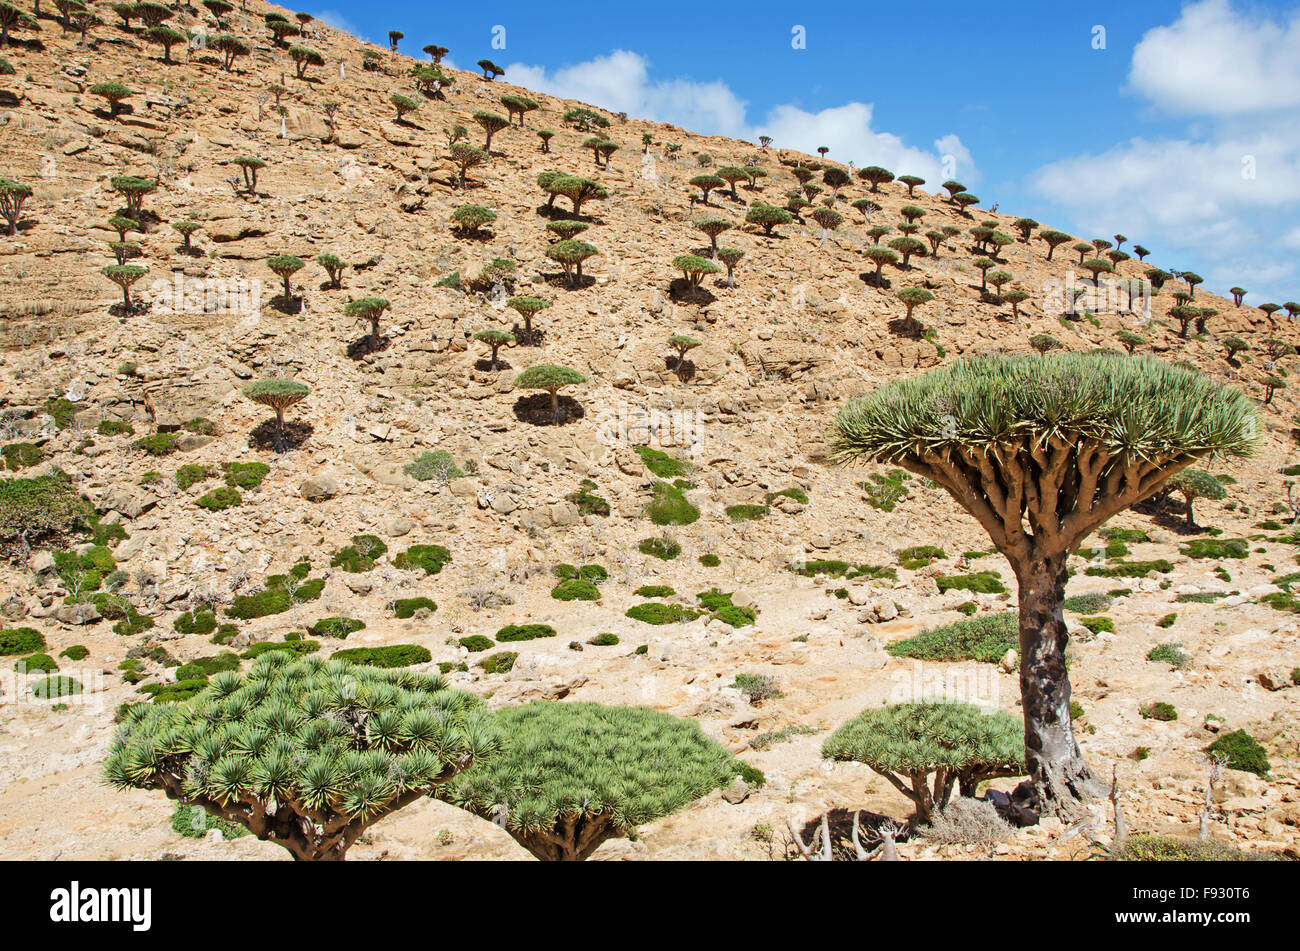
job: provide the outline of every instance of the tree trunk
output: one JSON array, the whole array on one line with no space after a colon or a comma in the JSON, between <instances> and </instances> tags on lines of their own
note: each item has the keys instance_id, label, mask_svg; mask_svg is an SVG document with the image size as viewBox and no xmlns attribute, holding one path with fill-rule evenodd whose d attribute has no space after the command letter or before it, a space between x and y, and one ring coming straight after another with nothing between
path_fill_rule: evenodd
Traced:
<instances>
[{"instance_id":1,"label":"tree trunk","mask_svg":"<svg viewBox=\"0 0 1300 951\"><path fill-rule=\"evenodd\" d=\"M277 452L283 452L285 443L284 434L284 409L278 407L275 409L276 415L276 425L274 439L274 447Z\"/></svg>"},{"instance_id":2,"label":"tree trunk","mask_svg":"<svg viewBox=\"0 0 1300 951\"><path fill-rule=\"evenodd\" d=\"M558 399L558 392L555 390L551 390L550 392L554 423L558 425L561 421L561 417Z\"/></svg>"},{"instance_id":3,"label":"tree trunk","mask_svg":"<svg viewBox=\"0 0 1300 951\"><path fill-rule=\"evenodd\" d=\"M1072 731L1070 712L1071 688L1064 658L1068 637L1063 615L1063 601L1067 577L1065 552L1048 558L1037 557L1018 570L1019 596L1020 678L1028 771L1036 789L1039 814L1076 818L1082 801L1097 793L1097 784L1083 757Z\"/></svg>"}]
</instances>

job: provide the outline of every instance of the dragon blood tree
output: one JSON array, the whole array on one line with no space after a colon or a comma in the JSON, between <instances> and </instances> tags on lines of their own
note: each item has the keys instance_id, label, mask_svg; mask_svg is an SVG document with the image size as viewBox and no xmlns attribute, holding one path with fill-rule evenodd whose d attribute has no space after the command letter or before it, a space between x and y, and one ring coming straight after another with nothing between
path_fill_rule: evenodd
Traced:
<instances>
[{"instance_id":1,"label":"dragon blood tree","mask_svg":"<svg viewBox=\"0 0 1300 951\"><path fill-rule=\"evenodd\" d=\"M437 797L483 818L496 822L536 858L547 861L584 861L607 839L621 837L635 838L637 826L673 814L713 790L726 787L746 768L720 745L705 736L697 723L642 707L607 706L585 702L540 701L497 711L494 722L502 738L502 751L459 776L438 791Z\"/></svg>"},{"instance_id":2,"label":"dragon blood tree","mask_svg":"<svg viewBox=\"0 0 1300 951\"><path fill-rule=\"evenodd\" d=\"M245 826L258 838L284 847L297 860L341 860L367 827L431 792L495 750L498 741L489 716L474 695L448 689L442 677L381 669L312 657L297 659L281 650L258 657L246 675L231 671L215 674L206 690L185 702L131 706L114 738L103 767L108 782L117 788L160 789L170 798L201 807L213 816Z\"/></svg>"},{"instance_id":3,"label":"dragon blood tree","mask_svg":"<svg viewBox=\"0 0 1300 951\"><path fill-rule=\"evenodd\" d=\"M872 460L901 467L938 483L981 524L1018 577L1020 669L1027 766L1043 813L1068 816L1098 788L1072 733L1063 605L1068 556L1108 518L1157 492L1169 477L1209 455L1251 455L1259 426L1255 409L1243 392L1216 384L1195 370L1146 357L1103 352L1061 354L1048 357L985 355L963 360L913 378L892 383L848 404L837 415L830 438L836 461Z\"/></svg>"},{"instance_id":4,"label":"dragon blood tree","mask_svg":"<svg viewBox=\"0 0 1300 951\"><path fill-rule=\"evenodd\" d=\"M587 378L577 371L566 367L544 364L537 364L526 369L515 378L512 384L513 388L546 390L550 393L553 421L558 425L563 419L558 400L558 391L565 386L576 385L586 382Z\"/></svg>"},{"instance_id":5,"label":"dragon blood tree","mask_svg":"<svg viewBox=\"0 0 1300 951\"><path fill-rule=\"evenodd\" d=\"M286 410L306 397L310 391L308 385L286 379L272 378L253 382L243 388L243 395L250 400L273 409L276 415L274 442L276 452L283 451L285 443L284 428L284 414Z\"/></svg>"}]
</instances>

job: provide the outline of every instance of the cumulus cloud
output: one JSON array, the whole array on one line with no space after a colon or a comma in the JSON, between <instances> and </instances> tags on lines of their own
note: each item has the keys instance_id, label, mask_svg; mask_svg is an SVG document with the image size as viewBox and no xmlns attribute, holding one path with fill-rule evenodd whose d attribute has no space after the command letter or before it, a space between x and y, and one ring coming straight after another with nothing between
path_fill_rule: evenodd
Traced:
<instances>
[{"instance_id":1,"label":"cumulus cloud","mask_svg":"<svg viewBox=\"0 0 1300 951\"><path fill-rule=\"evenodd\" d=\"M945 179L959 174L968 185L978 180L978 172L969 151L954 133L934 141L932 151L909 145L896 135L873 129L873 105L855 102L812 112L790 105L775 106L760 123L750 121L746 102L721 81L703 82L688 78L652 79L649 62L636 52L621 49L589 61L551 71L539 66L512 63L506 71L512 82L550 95L586 102L635 117L679 125L694 131L756 141L760 135L770 135L776 145L810 152L827 145L832 158L861 167L874 164L922 176L932 189Z\"/></svg>"},{"instance_id":2,"label":"cumulus cloud","mask_svg":"<svg viewBox=\"0 0 1300 951\"><path fill-rule=\"evenodd\" d=\"M1192 123L1184 134L1157 139L1136 137L1101 152L1070 157L1044 166L1030 177L1030 187L1061 208L1085 237L1122 232L1155 249L1164 266L1194 268L1219 290L1238 283L1256 290L1249 299L1257 304L1276 297L1293 299L1300 276L1289 242L1300 237L1292 228L1300 202L1300 72L1293 51L1300 46L1300 12L1280 23L1236 11L1227 0L1205 0L1186 6L1175 23L1150 30L1134 48L1129 86L1161 111L1188 115Z\"/></svg>"},{"instance_id":3,"label":"cumulus cloud","mask_svg":"<svg viewBox=\"0 0 1300 951\"><path fill-rule=\"evenodd\" d=\"M1288 21L1281 22L1252 18L1235 10L1229 0L1203 0L1186 6L1177 22L1150 30L1134 49L1129 78L1130 88L1172 113L1226 116L1300 107L1300 9L1292 12Z\"/></svg>"}]
</instances>

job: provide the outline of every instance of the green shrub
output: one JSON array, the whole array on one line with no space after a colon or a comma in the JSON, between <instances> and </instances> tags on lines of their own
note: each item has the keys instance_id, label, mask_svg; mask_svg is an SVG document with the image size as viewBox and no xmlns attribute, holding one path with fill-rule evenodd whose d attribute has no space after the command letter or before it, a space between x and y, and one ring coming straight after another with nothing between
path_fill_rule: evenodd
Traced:
<instances>
[{"instance_id":1,"label":"green shrub","mask_svg":"<svg viewBox=\"0 0 1300 951\"><path fill-rule=\"evenodd\" d=\"M365 623L357 619L339 616L322 618L308 628L308 632L315 636L342 639L366 627Z\"/></svg>"},{"instance_id":2,"label":"green shrub","mask_svg":"<svg viewBox=\"0 0 1300 951\"><path fill-rule=\"evenodd\" d=\"M681 553L681 546L676 541L666 537L643 539L638 545L638 550L643 554L667 561L675 558Z\"/></svg>"},{"instance_id":3,"label":"green shrub","mask_svg":"<svg viewBox=\"0 0 1300 951\"><path fill-rule=\"evenodd\" d=\"M1150 661L1165 663L1176 669L1183 669L1189 666L1191 661L1190 655L1184 649L1180 643L1172 642L1165 642L1154 647L1146 654L1146 659Z\"/></svg>"},{"instance_id":4,"label":"green shrub","mask_svg":"<svg viewBox=\"0 0 1300 951\"><path fill-rule=\"evenodd\" d=\"M1174 599L1178 603L1213 603L1216 601L1228 596L1229 592L1223 591L1217 591L1213 592L1199 592L1180 594Z\"/></svg>"},{"instance_id":5,"label":"green shrub","mask_svg":"<svg viewBox=\"0 0 1300 951\"><path fill-rule=\"evenodd\" d=\"M1249 551L1249 543L1244 539L1229 539L1208 538L1192 540L1180 547L1180 553L1195 559L1244 559L1248 557Z\"/></svg>"},{"instance_id":6,"label":"green shrub","mask_svg":"<svg viewBox=\"0 0 1300 951\"><path fill-rule=\"evenodd\" d=\"M730 686L740 691L751 704L757 705L768 699L778 699L784 696L775 678L765 675L746 674L742 673L737 675Z\"/></svg>"},{"instance_id":7,"label":"green shrub","mask_svg":"<svg viewBox=\"0 0 1300 951\"><path fill-rule=\"evenodd\" d=\"M973 601L966 601L956 606L955 610L967 616L971 616L978 613L979 607L977 603Z\"/></svg>"},{"instance_id":8,"label":"green shrub","mask_svg":"<svg viewBox=\"0 0 1300 951\"><path fill-rule=\"evenodd\" d=\"M201 507L211 511L221 511L242 504L242 496L237 490L223 486L209 491L199 498L196 504Z\"/></svg>"},{"instance_id":9,"label":"green shrub","mask_svg":"<svg viewBox=\"0 0 1300 951\"><path fill-rule=\"evenodd\" d=\"M898 554L899 566L908 570L916 570L926 567L935 561L947 558L946 551L939 547L928 545L909 547Z\"/></svg>"},{"instance_id":10,"label":"green shrub","mask_svg":"<svg viewBox=\"0 0 1300 951\"><path fill-rule=\"evenodd\" d=\"M0 656L18 654L26 654L44 650L47 646L44 637L35 629L23 627L14 629L0 630Z\"/></svg>"},{"instance_id":11,"label":"green shrub","mask_svg":"<svg viewBox=\"0 0 1300 951\"><path fill-rule=\"evenodd\" d=\"M1159 862L1182 861L1198 862L1217 861L1244 861L1252 858L1249 854L1223 843L1213 840L1185 839L1146 833L1136 833L1128 836L1121 847L1109 855L1111 859L1120 861Z\"/></svg>"},{"instance_id":12,"label":"green shrub","mask_svg":"<svg viewBox=\"0 0 1300 951\"><path fill-rule=\"evenodd\" d=\"M1113 528L1103 528L1100 532L1101 537L1109 541L1118 541L1128 543L1147 543L1151 541L1147 532L1137 529Z\"/></svg>"},{"instance_id":13,"label":"green shrub","mask_svg":"<svg viewBox=\"0 0 1300 951\"><path fill-rule=\"evenodd\" d=\"M1206 752L1226 756L1228 768L1253 773L1261 777L1266 776L1272 769L1264 749L1245 729L1239 729L1220 736L1206 748Z\"/></svg>"},{"instance_id":14,"label":"green shrub","mask_svg":"<svg viewBox=\"0 0 1300 951\"><path fill-rule=\"evenodd\" d=\"M292 606L293 600L288 592L281 588L269 588L253 594L235 596L227 612L230 616L240 620L251 620L285 612Z\"/></svg>"},{"instance_id":15,"label":"green shrub","mask_svg":"<svg viewBox=\"0 0 1300 951\"><path fill-rule=\"evenodd\" d=\"M44 459L44 450L36 444L19 442L5 445L0 453L3 457L4 467L12 472L37 465Z\"/></svg>"},{"instance_id":16,"label":"green shrub","mask_svg":"<svg viewBox=\"0 0 1300 951\"><path fill-rule=\"evenodd\" d=\"M1111 618L1103 616L1096 616L1088 617L1079 617L1079 622L1090 631L1094 634L1105 633L1113 633L1115 629L1114 623Z\"/></svg>"},{"instance_id":17,"label":"green shrub","mask_svg":"<svg viewBox=\"0 0 1300 951\"><path fill-rule=\"evenodd\" d=\"M184 490L212 476L207 466L199 464L187 464L180 467L175 474L175 480L179 489Z\"/></svg>"},{"instance_id":18,"label":"green shrub","mask_svg":"<svg viewBox=\"0 0 1300 951\"><path fill-rule=\"evenodd\" d=\"M1010 650L1019 650L1018 612L1002 612L925 630L913 637L886 645L886 651L893 656L926 660L949 661L972 660L996 664Z\"/></svg>"},{"instance_id":19,"label":"green shrub","mask_svg":"<svg viewBox=\"0 0 1300 951\"><path fill-rule=\"evenodd\" d=\"M811 560L793 568L794 572L805 577L814 577L820 575L851 580L865 577L874 580L897 580L897 574L893 567L879 567L862 564L856 565L840 560Z\"/></svg>"},{"instance_id":20,"label":"green shrub","mask_svg":"<svg viewBox=\"0 0 1300 951\"><path fill-rule=\"evenodd\" d=\"M387 545L377 536L369 534L352 535L352 544L344 547L334 554L330 562L330 567L341 567L345 571L351 573L360 573L370 571L380 557L388 551Z\"/></svg>"},{"instance_id":21,"label":"green shrub","mask_svg":"<svg viewBox=\"0 0 1300 951\"><path fill-rule=\"evenodd\" d=\"M182 635L206 635L211 633L216 629L217 623L215 615L211 610L203 609L196 610L191 609L179 615L173 622L173 630Z\"/></svg>"},{"instance_id":22,"label":"green shrub","mask_svg":"<svg viewBox=\"0 0 1300 951\"><path fill-rule=\"evenodd\" d=\"M613 646L619 644L619 639L617 635L608 632L604 632L596 635L587 641L587 644L595 646Z\"/></svg>"},{"instance_id":23,"label":"green shrub","mask_svg":"<svg viewBox=\"0 0 1300 951\"><path fill-rule=\"evenodd\" d=\"M1143 719L1150 719L1165 722L1174 721L1178 719L1177 711L1172 704L1161 701L1156 701L1140 705L1139 711Z\"/></svg>"},{"instance_id":24,"label":"green shrub","mask_svg":"<svg viewBox=\"0 0 1300 951\"><path fill-rule=\"evenodd\" d=\"M1168 613L1156 622L1156 626L1166 629L1173 626L1177 619L1178 615L1176 612Z\"/></svg>"},{"instance_id":25,"label":"green shrub","mask_svg":"<svg viewBox=\"0 0 1300 951\"><path fill-rule=\"evenodd\" d=\"M489 674L498 673L508 673L513 667L518 657L518 652L504 651L492 654L479 660L476 665Z\"/></svg>"},{"instance_id":26,"label":"green shrub","mask_svg":"<svg viewBox=\"0 0 1300 951\"><path fill-rule=\"evenodd\" d=\"M779 497L788 497L801 504L807 505L809 502L809 497L805 491L796 487L793 487L785 489L767 493L766 500L769 504Z\"/></svg>"},{"instance_id":27,"label":"green shrub","mask_svg":"<svg viewBox=\"0 0 1300 951\"><path fill-rule=\"evenodd\" d=\"M394 603L395 617L399 619L411 619L417 611L422 610L433 612L437 610L436 602L427 597L420 596L415 598L397 599Z\"/></svg>"},{"instance_id":28,"label":"green shrub","mask_svg":"<svg viewBox=\"0 0 1300 951\"><path fill-rule=\"evenodd\" d=\"M997 572L992 570L988 570L964 575L940 575L935 579L940 593L945 593L950 590L968 590L974 593L1005 593L1007 590Z\"/></svg>"},{"instance_id":29,"label":"green shrub","mask_svg":"<svg viewBox=\"0 0 1300 951\"><path fill-rule=\"evenodd\" d=\"M633 592L636 596L652 599L657 599L670 597L674 596L676 592L672 587L665 585L645 585L640 587Z\"/></svg>"},{"instance_id":30,"label":"green shrub","mask_svg":"<svg viewBox=\"0 0 1300 951\"><path fill-rule=\"evenodd\" d=\"M556 636L556 630L550 625L533 623L535 624L511 625L505 626L498 630L495 638L500 642L516 642Z\"/></svg>"},{"instance_id":31,"label":"green shrub","mask_svg":"<svg viewBox=\"0 0 1300 951\"><path fill-rule=\"evenodd\" d=\"M1093 592L1065 598L1063 603L1064 609L1077 614L1091 614L1107 610L1113 602L1112 598L1106 594L1099 592Z\"/></svg>"},{"instance_id":32,"label":"green shrub","mask_svg":"<svg viewBox=\"0 0 1300 951\"><path fill-rule=\"evenodd\" d=\"M705 567L716 567L720 565L720 558L715 554L710 553L700 556L698 560L701 565Z\"/></svg>"},{"instance_id":33,"label":"green shrub","mask_svg":"<svg viewBox=\"0 0 1300 951\"><path fill-rule=\"evenodd\" d=\"M446 563L453 560L449 550L443 546L434 544L421 544L412 546L394 558L393 563L396 568L403 570L423 570L426 575L437 575Z\"/></svg>"},{"instance_id":34,"label":"green shrub","mask_svg":"<svg viewBox=\"0 0 1300 951\"><path fill-rule=\"evenodd\" d=\"M199 658L189 663L177 667L175 674L177 681L207 678L224 671L238 670L240 663L240 656L228 651L223 651L218 654Z\"/></svg>"},{"instance_id":35,"label":"green shrub","mask_svg":"<svg viewBox=\"0 0 1300 951\"><path fill-rule=\"evenodd\" d=\"M646 516L657 525L686 525L697 521L701 515L699 509L689 502L681 488L663 481L656 481L652 487L653 498L646 506Z\"/></svg>"},{"instance_id":36,"label":"green shrub","mask_svg":"<svg viewBox=\"0 0 1300 951\"><path fill-rule=\"evenodd\" d=\"M170 454L176 450L176 434L171 432L156 432L135 441L132 446L152 456L162 456Z\"/></svg>"},{"instance_id":37,"label":"green shrub","mask_svg":"<svg viewBox=\"0 0 1300 951\"><path fill-rule=\"evenodd\" d=\"M227 463L224 469L224 479L228 488L251 490L259 487L270 471L270 467L264 463L258 462L240 463Z\"/></svg>"},{"instance_id":38,"label":"green shrub","mask_svg":"<svg viewBox=\"0 0 1300 951\"><path fill-rule=\"evenodd\" d=\"M557 600L566 601L580 600L587 601L599 601L601 596L599 590L591 580L584 578L572 578L563 581L551 590L551 596Z\"/></svg>"},{"instance_id":39,"label":"green shrub","mask_svg":"<svg viewBox=\"0 0 1300 951\"><path fill-rule=\"evenodd\" d=\"M403 472L418 481L435 481L439 484L445 484L453 479L462 478L465 474L454 462L450 454L442 450L424 452L414 460L403 467Z\"/></svg>"},{"instance_id":40,"label":"green shrub","mask_svg":"<svg viewBox=\"0 0 1300 951\"><path fill-rule=\"evenodd\" d=\"M725 513L732 522L739 522L759 520L770 514L770 507L766 505L746 504L737 504L726 507Z\"/></svg>"},{"instance_id":41,"label":"green shrub","mask_svg":"<svg viewBox=\"0 0 1300 951\"><path fill-rule=\"evenodd\" d=\"M49 475L32 478L14 478L0 479L0 543L11 543L23 537L30 547L46 541L53 541L85 529L93 513L93 507L76 493L68 476L60 471Z\"/></svg>"},{"instance_id":42,"label":"green shrub","mask_svg":"<svg viewBox=\"0 0 1300 951\"><path fill-rule=\"evenodd\" d=\"M267 653L280 652L291 654L308 654L317 652L320 647L320 642L312 640L306 640L294 635L287 635L284 641L277 642L271 641L261 642L249 646L240 656L244 659L256 659Z\"/></svg>"},{"instance_id":43,"label":"green shrub","mask_svg":"<svg viewBox=\"0 0 1300 951\"><path fill-rule=\"evenodd\" d=\"M1173 572L1174 565L1166 559L1158 559L1149 561L1116 562L1108 566L1094 566L1087 568L1085 573L1089 576L1102 577L1143 577L1153 571L1161 573Z\"/></svg>"},{"instance_id":44,"label":"green shrub","mask_svg":"<svg viewBox=\"0 0 1300 951\"><path fill-rule=\"evenodd\" d=\"M699 617L701 612L680 605L656 602L648 602L631 607L624 613L627 617L649 624L660 625L692 620Z\"/></svg>"},{"instance_id":45,"label":"green shrub","mask_svg":"<svg viewBox=\"0 0 1300 951\"><path fill-rule=\"evenodd\" d=\"M15 663L14 668L17 671L53 673L59 670L57 662L46 653L35 653L20 659Z\"/></svg>"},{"instance_id":46,"label":"green shrub","mask_svg":"<svg viewBox=\"0 0 1300 951\"><path fill-rule=\"evenodd\" d=\"M462 647L471 652L479 652L487 650L494 646L494 642L485 636L481 635L473 635L459 638L458 644Z\"/></svg>"},{"instance_id":47,"label":"green shrub","mask_svg":"<svg viewBox=\"0 0 1300 951\"><path fill-rule=\"evenodd\" d=\"M597 486L594 481L583 479L579 489L567 496L567 500L574 503L578 507L580 515L586 515L609 516L611 509L608 501L592 492Z\"/></svg>"},{"instance_id":48,"label":"green shrub","mask_svg":"<svg viewBox=\"0 0 1300 951\"><path fill-rule=\"evenodd\" d=\"M64 657L75 662L85 659L90 653L88 649L82 645L72 645L62 651L59 656Z\"/></svg>"},{"instance_id":49,"label":"green shrub","mask_svg":"<svg viewBox=\"0 0 1300 951\"><path fill-rule=\"evenodd\" d=\"M397 668L426 663L431 660L431 653L423 646L407 644L347 649L338 651L331 655L331 660L339 660L362 666L384 668Z\"/></svg>"},{"instance_id":50,"label":"green shrub","mask_svg":"<svg viewBox=\"0 0 1300 951\"><path fill-rule=\"evenodd\" d=\"M57 700L64 697L70 697L82 693L83 688L79 681L71 677L61 675L49 677L32 685L31 691L34 696L42 700Z\"/></svg>"},{"instance_id":51,"label":"green shrub","mask_svg":"<svg viewBox=\"0 0 1300 951\"><path fill-rule=\"evenodd\" d=\"M653 475L663 479L687 478L691 475L693 469L689 465L659 450L654 449L648 446L637 446L634 450L641 458Z\"/></svg>"}]
</instances>

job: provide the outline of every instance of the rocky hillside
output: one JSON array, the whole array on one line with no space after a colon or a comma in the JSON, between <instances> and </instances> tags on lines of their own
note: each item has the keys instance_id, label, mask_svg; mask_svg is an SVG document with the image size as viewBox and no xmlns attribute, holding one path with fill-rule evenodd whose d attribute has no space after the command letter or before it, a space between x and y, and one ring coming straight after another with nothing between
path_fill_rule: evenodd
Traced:
<instances>
[{"instance_id":1,"label":"rocky hillside","mask_svg":"<svg viewBox=\"0 0 1300 951\"><path fill-rule=\"evenodd\" d=\"M1286 384L1295 334L1285 315L1246 306L1170 275L1145 314L1129 312L1128 290L1097 301L1082 265L1114 247L1048 249L1043 232L929 184L872 183L833 160L642 121L449 68L435 91L428 61L376 48L311 20L280 45L263 22L277 8L253 0L216 23L207 8L179 7L167 25L208 39L165 48L99 3L100 24L64 30L48 9L0 50L0 178L32 189L12 235L0 235L0 440L10 477L66 472L99 514L94 538L68 554L14 546L0 572L4 628L35 630L62 673L85 683L87 703L31 702L38 671L9 678L0 715L0 855L29 858L283 857L265 842L177 837L162 795L110 791L98 772L119 705L173 696L254 645L306 637L321 651L415 645L417 662L499 706L544 697L642 704L692 719L767 776L762 788L731 789L601 849L597 857L726 858L782 854L782 829L840 807L906 816L908 801L864 765L823 763L819 749L831 729L868 706L948 689L1017 712L1015 654L983 663L923 664L885 649L921 631L1014 607L1014 578L978 526L937 487L884 470L828 468L823 437L842 402L898 376L985 351L1133 349L1187 362L1258 399L1268 429L1256 459L1208 466L1227 485L1223 499L1198 499L1190 528L1178 498L1115 518L1117 533L1077 556L1069 594L1096 596L1070 617L1078 732L1098 774L1117 764L1131 827L1162 833L1194 833L1207 779L1200 752L1218 735L1245 729L1266 748L1271 774L1227 770L1215 830L1237 847L1296 855L1300 821L1296 674L1300 644L1289 585L1300 548L1287 488L1296 408ZM355 849L356 857L527 857L502 830L441 803L422 802L377 826ZM987 846L912 840L903 855L1068 857L1108 833L1102 805L1084 837L1046 821ZM271 408L241 394L247 383L289 377L310 390L289 408L279 452ZM537 183L543 172L585 175L605 189L576 215ZM557 424L548 393L512 385L522 370L541 364L572 368L586 380L561 389ZM572 220L594 250L573 280L551 254ZM486 162L460 166L488 137L475 113L507 114L503 96L535 104L491 136ZM742 252L729 282L697 221L725 220L717 245ZM759 211L807 185L794 217L766 232ZM921 251L876 267L910 216ZM1142 282L1160 249L1146 261L1115 255L1113 281ZM501 643L503 627L547 624L552 636ZM737 167L749 173L708 192L691 180ZM590 566L593 584L561 585L556 566ZM495 366L481 331L512 333ZM221 31L247 45L226 70ZM465 205L492 211L479 228L462 226ZM516 297L546 301L526 328ZM317 259L327 254L346 264L336 285ZM1075 313L1061 314L1068 286L1086 290ZM388 302L371 337L369 298ZM138 207L125 176L146 179ZM671 336L699 343L679 358ZM907 289L926 291L908 318Z\"/></svg>"}]
</instances>

